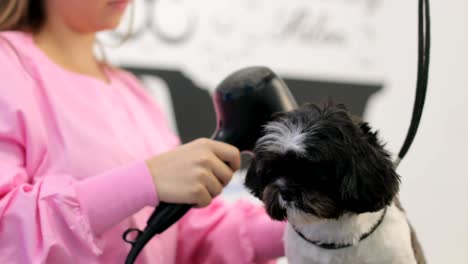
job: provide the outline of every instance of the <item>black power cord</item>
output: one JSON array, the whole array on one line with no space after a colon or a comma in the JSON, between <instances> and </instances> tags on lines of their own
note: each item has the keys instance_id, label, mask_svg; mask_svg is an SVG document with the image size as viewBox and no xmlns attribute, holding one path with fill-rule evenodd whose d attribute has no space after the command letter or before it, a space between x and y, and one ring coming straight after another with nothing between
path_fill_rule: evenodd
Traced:
<instances>
[{"instance_id":1,"label":"black power cord","mask_svg":"<svg viewBox=\"0 0 468 264\"><path fill-rule=\"evenodd\" d=\"M417 75L416 94L411 123L406 138L395 163L397 167L408 152L414 140L419 126L423 111L426 97L428 80L430 57L431 32L430 27L430 13L429 0L419 0L418 11L418 65Z\"/></svg>"}]
</instances>

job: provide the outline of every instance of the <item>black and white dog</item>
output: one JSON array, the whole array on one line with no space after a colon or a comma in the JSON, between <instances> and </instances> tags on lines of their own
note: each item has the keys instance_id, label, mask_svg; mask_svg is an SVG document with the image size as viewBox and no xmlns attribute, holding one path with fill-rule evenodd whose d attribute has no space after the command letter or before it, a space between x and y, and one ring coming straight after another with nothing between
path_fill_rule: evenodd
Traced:
<instances>
[{"instance_id":1,"label":"black and white dog","mask_svg":"<svg viewBox=\"0 0 468 264\"><path fill-rule=\"evenodd\" d=\"M396 172L389 153L384 148L377 135L368 124L352 116L343 105L327 103L320 106L308 103L297 110L279 114L265 126L263 136L258 140L254 151L255 157L247 173L245 185L252 193L263 201L269 215L275 220L288 220L285 236L286 255L289 263L298 264L306 263L315 264L342 264L385 263L400 264L425 263L421 248L411 227L396 197L399 189L399 176Z\"/></svg>"}]
</instances>

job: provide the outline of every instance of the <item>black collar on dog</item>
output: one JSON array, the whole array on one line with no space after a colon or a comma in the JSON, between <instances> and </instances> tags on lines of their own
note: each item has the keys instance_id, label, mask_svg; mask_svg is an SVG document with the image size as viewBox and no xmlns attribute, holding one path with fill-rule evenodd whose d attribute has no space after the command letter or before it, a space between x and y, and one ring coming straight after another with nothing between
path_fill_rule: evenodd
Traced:
<instances>
[{"instance_id":1,"label":"black collar on dog","mask_svg":"<svg viewBox=\"0 0 468 264\"><path fill-rule=\"evenodd\" d=\"M306 237L293 225L293 228L298 235L306 241L318 247L325 249L331 249L329 250L336 249L341 249L353 246L355 245L351 244L352 243L346 244L325 243L322 243L324 242L311 240ZM361 235L359 242L365 239L371 235L380 225L383 221L384 218L386 214L387 208L385 208L380 218L372 228L367 232Z\"/></svg>"}]
</instances>

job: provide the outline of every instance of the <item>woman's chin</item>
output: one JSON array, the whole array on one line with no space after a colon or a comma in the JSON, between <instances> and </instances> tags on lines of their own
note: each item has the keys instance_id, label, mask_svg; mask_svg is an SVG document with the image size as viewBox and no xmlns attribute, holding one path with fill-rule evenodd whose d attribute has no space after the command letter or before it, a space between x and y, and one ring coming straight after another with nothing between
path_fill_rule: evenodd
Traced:
<instances>
[{"instance_id":1,"label":"woman's chin","mask_svg":"<svg viewBox=\"0 0 468 264\"><path fill-rule=\"evenodd\" d=\"M120 24L120 18L118 19L105 21L98 26L95 31L97 32L102 31L115 30Z\"/></svg>"}]
</instances>

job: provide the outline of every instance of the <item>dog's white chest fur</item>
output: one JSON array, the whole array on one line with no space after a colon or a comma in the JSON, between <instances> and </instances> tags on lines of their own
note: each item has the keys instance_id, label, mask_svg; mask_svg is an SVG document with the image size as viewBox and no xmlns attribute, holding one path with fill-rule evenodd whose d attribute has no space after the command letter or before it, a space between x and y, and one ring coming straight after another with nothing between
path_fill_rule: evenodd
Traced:
<instances>
[{"instance_id":1,"label":"dog's white chest fur","mask_svg":"<svg viewBox=\"0 0 468 264\"><path fill-rule=\"evenodd\" d=\"M354 246L341 249L326 249L320 248L306 241L297 234L290 224L288 224L285 233L285 239L286 255L289 263L294 264L387 264L416 264L416 260L413 251L411 241L410 228L405 215L394 204L387 209L387 213L382 223L371 235ZM336 230L337 233L342 230Z\"/></svg>"}]
</instances>

